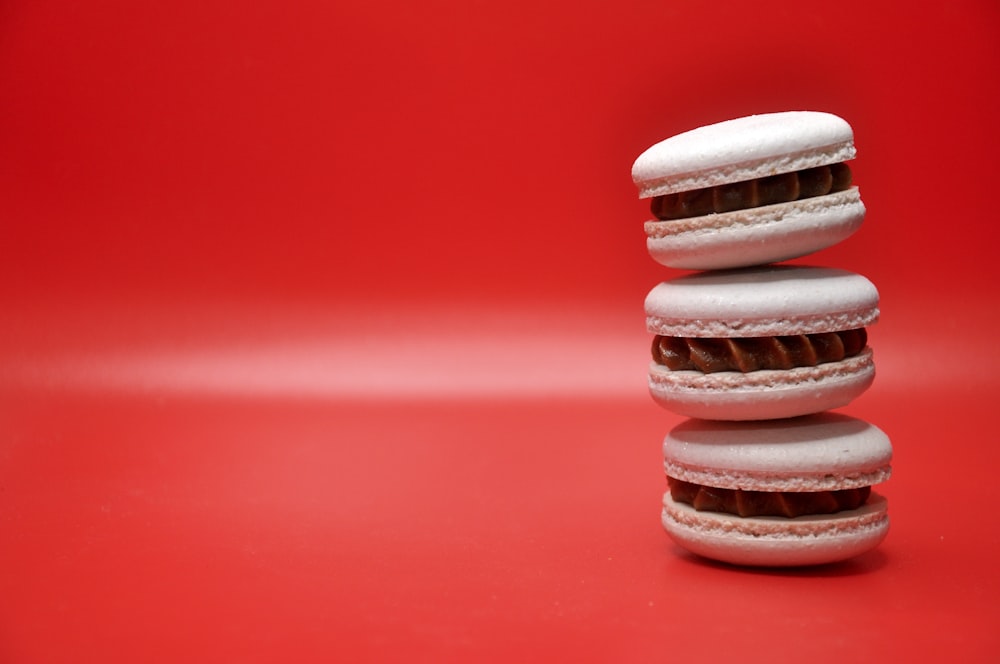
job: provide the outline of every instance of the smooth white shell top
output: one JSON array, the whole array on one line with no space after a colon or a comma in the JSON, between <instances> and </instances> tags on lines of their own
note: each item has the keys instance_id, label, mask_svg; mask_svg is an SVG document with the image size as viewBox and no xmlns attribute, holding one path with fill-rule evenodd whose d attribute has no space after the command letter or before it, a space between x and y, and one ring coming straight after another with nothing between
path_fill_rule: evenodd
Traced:
<instances>
[{"instance_id":1,"label":"smooth white shell top","mask_svg":"<svg viewBox=\"0 0 1000 664\"><path fill-rule=\"evenodd\" d=\"M833 268L781 265L771 265L734 270L723 270L697 273L676 278L659 284L650 291L645 300L647 328L653 334L680 337L742 337L807 334L847 330L866 326L878 320L878 291L867 278L851 272Z\"/></svg>"},{"instance_id":2,"label":"smooth white shell top","mask_svg":"<svg viewBox=\"0 0 1000 664\"><path fill-rule=\"evenodd\" d=\"M668 475L710 486L751 490L823 490L869 486L889 478L892 453L891 441L880 429L864 421L837 413L826 412L817 415L781 420L734 422L687 420L673 429L664 440L663 447Z\"/></svg>"},{"instance_id":3,"label":"smooth white shell top","mask_svg":"<svg viewBox=\"0 0 1000 664\"><path fill-rule=\"evenodd\" d=\"M849 160L855 156L852 127L840 117L827 113L808 111L791 111L750 116L705 126L673 136L650 147L637 158L632 168L632 178L640 190L640 197L644 198L789 172Z\"/></svg>"}]
</instances>

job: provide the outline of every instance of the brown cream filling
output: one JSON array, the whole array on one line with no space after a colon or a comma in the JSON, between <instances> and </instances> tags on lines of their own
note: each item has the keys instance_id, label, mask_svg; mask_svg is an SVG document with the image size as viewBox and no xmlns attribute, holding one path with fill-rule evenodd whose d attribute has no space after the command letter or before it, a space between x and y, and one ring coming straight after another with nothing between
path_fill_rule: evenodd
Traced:
<instances>
[{"instance_id":1,"label":"brown cream filling","mask_svg":"<svg viewBox=\"0 0 1000 664\"><path fill-rule=\"evenodd\" d=\"M823 195L848 189L851 185L852 178L850 168L844 162L830 165L729 184L654 197L651 202L651 213L659 220L679 219L757 207Z\"/></svg>"},{"instance_id":2,"label":"brown cream filling","mask_svg":"<svg viewBox=\"0 0 1000 664\"><path fill-rule=\"evenodd\" d=\"M691 504L696 510L729 513L743 517L766 516L782 516L790 518L810 514L827 514L858 508L866 502L871 492L871 487L867 486L853 489L813 492L769 492L709 487L667 477L670 493L674 501Z\"/></svg>"},{"instance_id":3,"label":"brown cream filling","mask_svg":"<svg viewBox=\"0 0 1000 664\"><path fill-rule=\"evenodd\" d=\"M652 344L653 361L672 370L693 370L708 373L727 371L748 372L767 369L789 369L839 361L859 354L867 345L867 334L864 328L850 330L815 334L767 337L719 338L688 338L657 335Z\"/></svg>"}]
</instances>

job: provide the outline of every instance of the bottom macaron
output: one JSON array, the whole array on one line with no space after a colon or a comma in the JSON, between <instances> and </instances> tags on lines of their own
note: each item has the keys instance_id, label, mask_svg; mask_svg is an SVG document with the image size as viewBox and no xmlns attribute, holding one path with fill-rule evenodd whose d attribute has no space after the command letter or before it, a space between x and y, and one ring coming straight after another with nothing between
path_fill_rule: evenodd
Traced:
<instances>
[{"instance_id":1,"label":"bottom macaron","mask_svg":"<svg viewBox=\"0 0 1000 664\"><path fill-rule=\"evenodd\" d=\"M674 501L668 491L663 500L662 521L664 528L677 543L693 553L718 561L747 566L803 566L838 562L857 556L878 546L889 532L889 522L886 498L873 493L861 507L832 514L799 516L794 518L776 517L741 517L737 515L697 510L690 505Z\"/></svg>"},{"instance_id":2,"label":"bottom macaron","mask_svg":"<svg viewBox=\"0 0 1000 664\"><path fill-rule=\"evenodd\" d=\"M797 566L838 562L875 548L886 536L889 526L887 501L871 489L891 476L892 445L885 433L865 421L830 412L800 417L765 421L728 422L690 419L673 428L663 442L664 470L670 489L664 496L661 518L665 529L677 543L695 554L724 562L754 566Z\"/></svg>"}]
</instances>

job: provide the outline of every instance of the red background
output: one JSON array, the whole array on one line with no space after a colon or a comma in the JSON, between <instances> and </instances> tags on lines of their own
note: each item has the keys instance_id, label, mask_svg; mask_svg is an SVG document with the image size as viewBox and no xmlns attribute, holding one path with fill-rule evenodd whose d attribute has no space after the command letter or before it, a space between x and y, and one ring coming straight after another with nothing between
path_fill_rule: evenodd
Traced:
<instances>
[{"instance_id":1,"label":"red background","mask_svg":"<svg viewBox=\"0 0 1000 664\"><path fill-rule=\"evenodd\" d=\"M934 656L955 661L988 661L1000 650L996 446L985 426L997 394L996 217L988 211L997 149L1000 12L992 2L809 5L781 3L573 2L27 2L13 0L0 13L0 661L648 661L665 657L876 661ZM859 234L803 261L855 270L873 279L882 294L883 321L870 332L880 374L872 390L844 410L881 426L895 441L895 476L886 486L894 527L881 549L843 565L800 571L746 571L699 561L674 548L658 524L662 435L680 419L654 406L644 390L648 345L641 308L646 290L673 273L647 258L641 226L647 215L628 176L632 160L654 141L698 125L752 113L801 108L837 112L853 124L860 153L852 168L869 211Z\"/></svg>"}]
</instances>

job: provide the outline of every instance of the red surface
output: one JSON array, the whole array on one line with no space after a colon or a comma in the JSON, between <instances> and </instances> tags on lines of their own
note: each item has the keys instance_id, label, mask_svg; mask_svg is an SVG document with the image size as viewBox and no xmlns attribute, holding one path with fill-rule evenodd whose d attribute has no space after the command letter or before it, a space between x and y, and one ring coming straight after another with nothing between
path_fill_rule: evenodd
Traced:
<instances>
[{"instance_id":1,"label":"red surface","mask_svg":"<svg viewBox=\"0 0 1000 664\"><path fill-rule=\"evenodd\" d=\"M996 446L986 426L998 391L996 221L987 210L998 142L998 10L989 2L908 5L905 12L855 1L822 10L777 3L423 3L4 3L0 23L0 662L160 661L618 661L747 659L991 661L1000 649ZM884 488L894 525L882 548L845 565L798 571L744 571L694 559L675 548L659 527L660 439L678 419L652 405L644 386L649 339L642 327L641 298L667 271L646 257L641 224L646 214L627 175L633 158L654 141L702 123L791 107L837 112L854 124L860 157L852 166L870 215L856 236L805 261L863 272L881 288L884 320L870 332L879 372L875 387L845 410L885 429L896 446L895 476Z\"/></svg>"}]
</instances>

